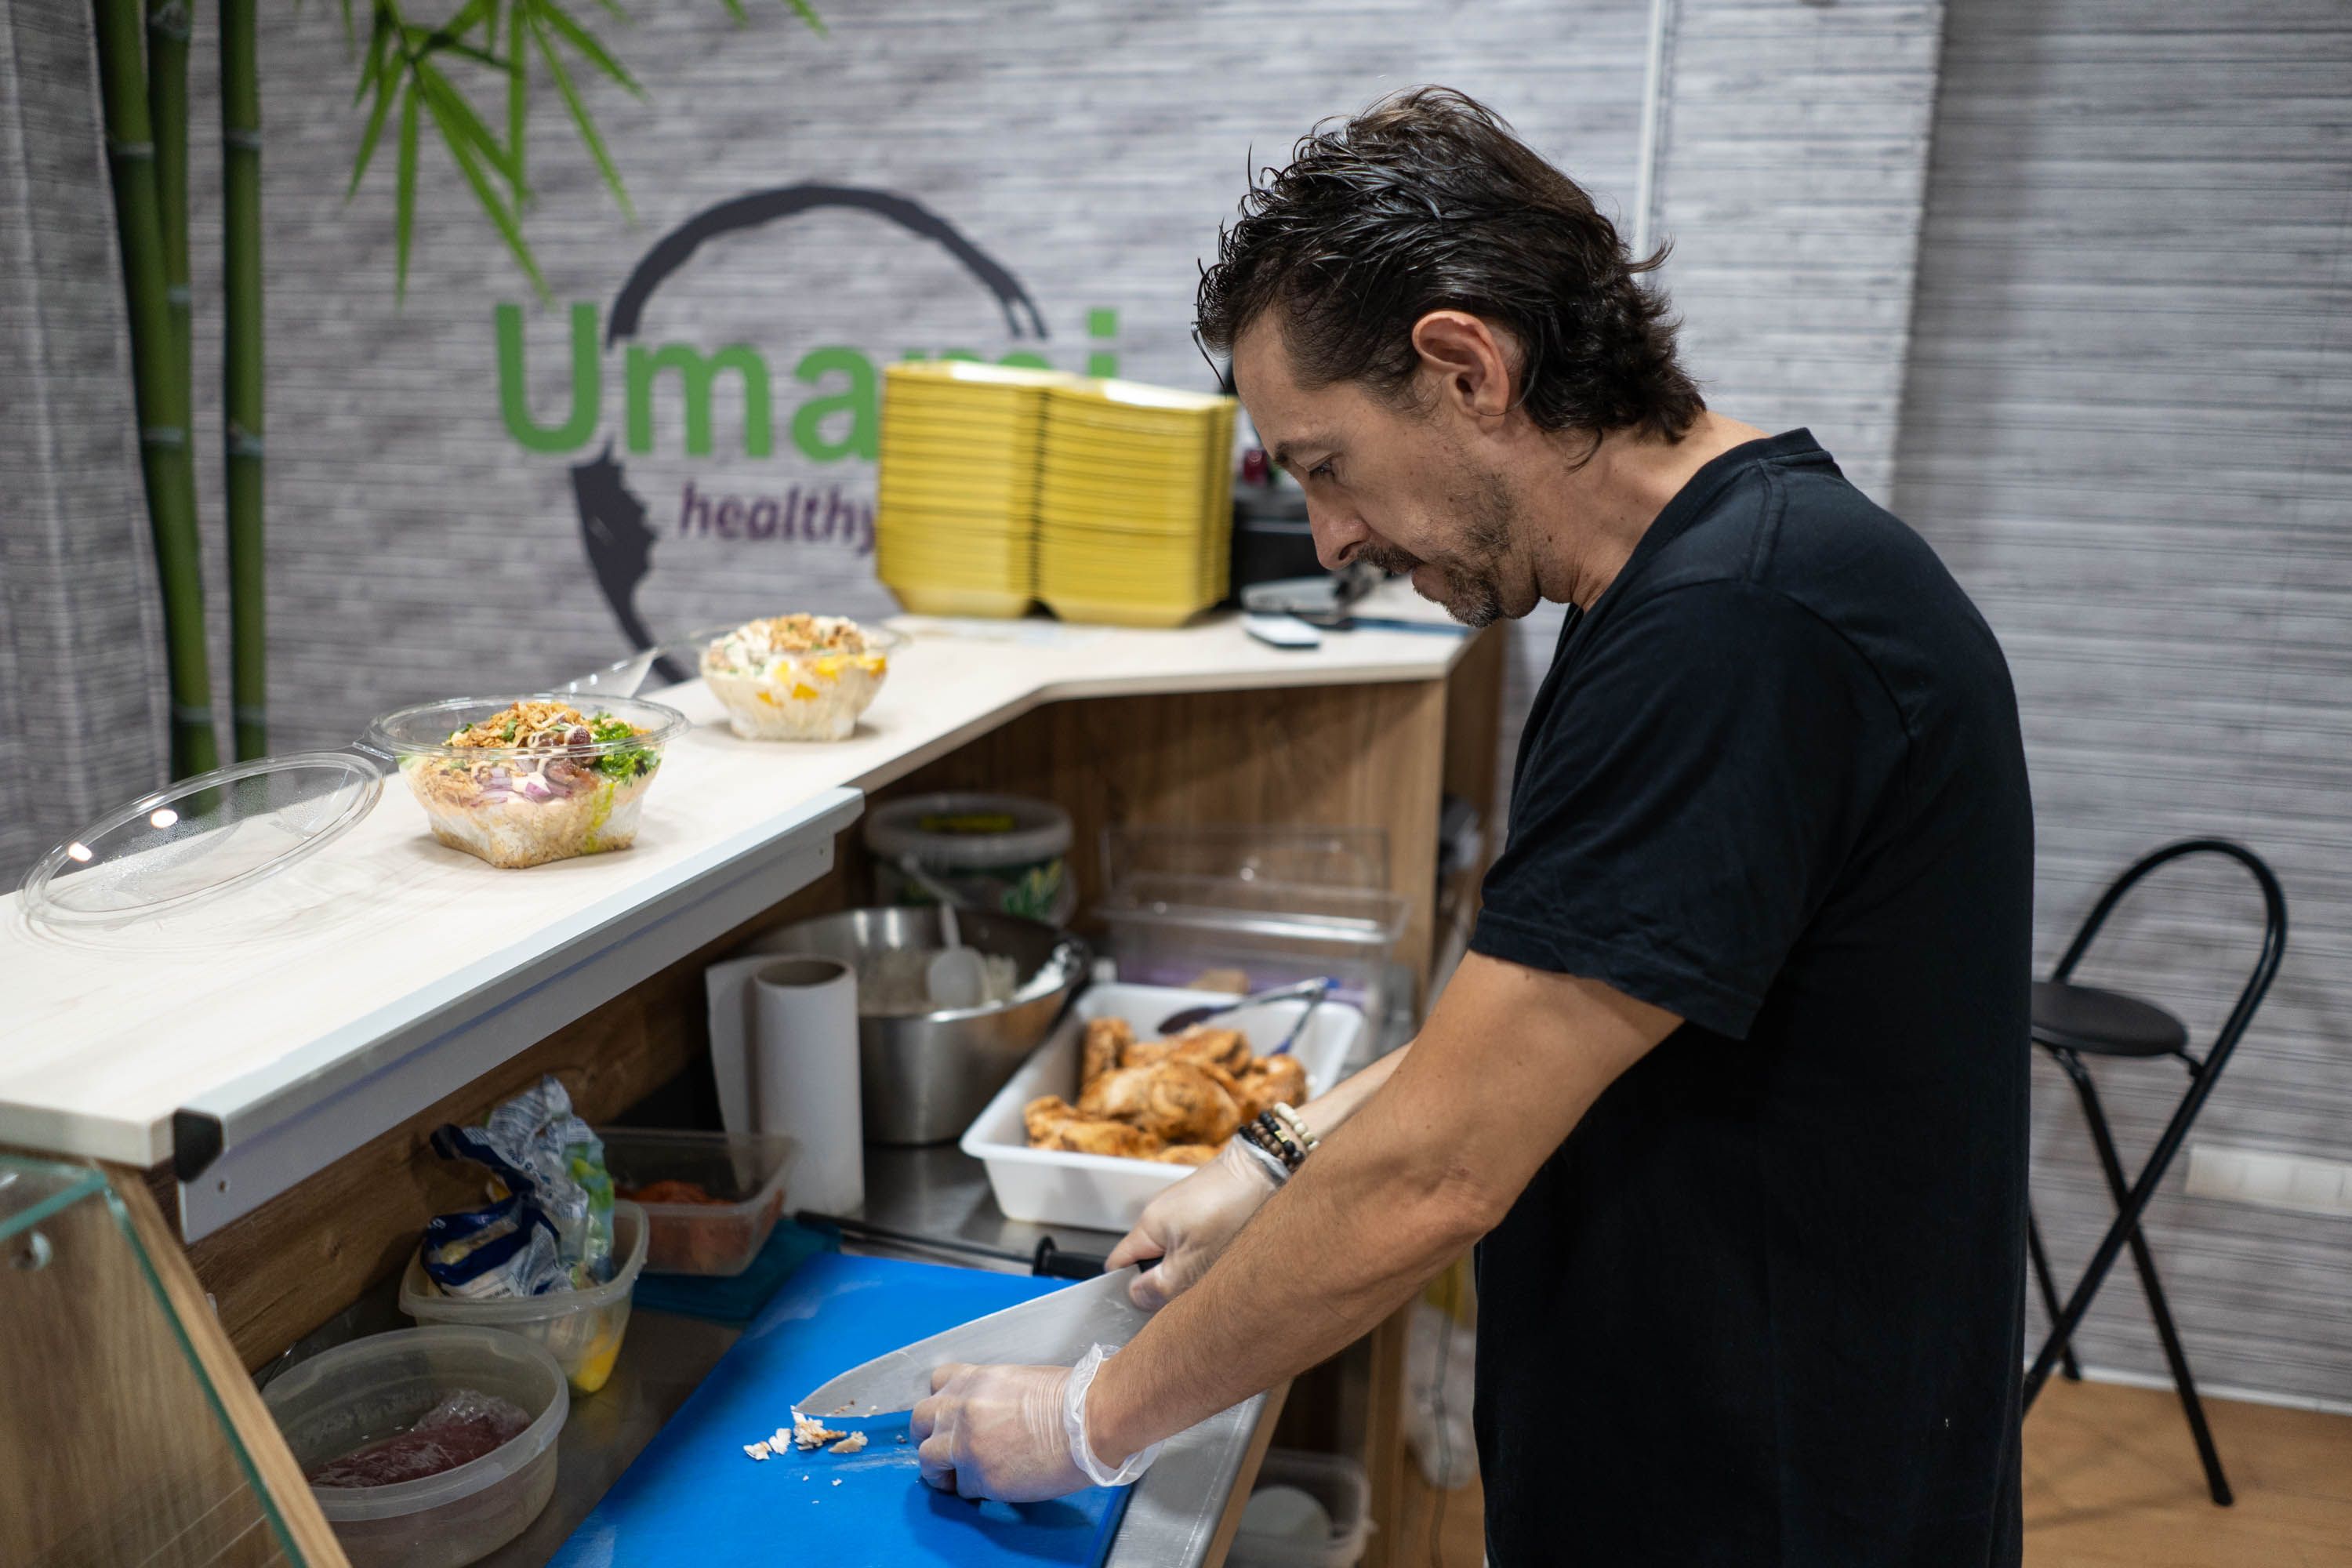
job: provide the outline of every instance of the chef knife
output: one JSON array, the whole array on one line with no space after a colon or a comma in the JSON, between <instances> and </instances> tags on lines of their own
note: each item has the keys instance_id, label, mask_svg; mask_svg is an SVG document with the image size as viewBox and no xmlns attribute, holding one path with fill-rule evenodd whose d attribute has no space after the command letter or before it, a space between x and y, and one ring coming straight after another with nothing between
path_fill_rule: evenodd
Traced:
<instances>
[{"instance_id":1,"label":"chef knife","mask_svg":"<svg viewBox=\"0 0 2352 1568\"><path fill-rule=\"evenodd\" d=\"M1128 1267L1057 1290L918 1341L841 1373L802 1397L793 1407L797 1414L822 1419L835 1415L856 1417L906 1411L932 1393L931 1372L944 1363L1067 1365L1076 1363L1093 1344L1123 1347L1150 1316L1132 1304L1128 1291L1139 1270Z\"/></svg>"}]
</instances>

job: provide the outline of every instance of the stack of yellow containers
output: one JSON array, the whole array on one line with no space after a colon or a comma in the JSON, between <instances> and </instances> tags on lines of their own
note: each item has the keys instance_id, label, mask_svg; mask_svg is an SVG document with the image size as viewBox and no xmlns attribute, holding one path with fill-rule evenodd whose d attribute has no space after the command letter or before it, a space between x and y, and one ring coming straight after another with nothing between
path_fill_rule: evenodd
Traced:
<instances>
[{"instance_id":1,"label":"stack of yellow containers","mask_svg":"<svg viewBox=\"0 0 2352 1568\"><path fill-rule=\"evenodd\" d=\"M876 522L877 572L909 611L932 615L1011 616L1024 613L1036 594L1035 525L1040 452L1047 389L1073 379L1056 373L959 361L895 363L887 367L880 430L879 500Z\"/></svg>"},{"instance_id":2,"label":"stack of yellow containers","mask_svg":"<svg viewBox=\"0 0 2352 1568\"><path fill-rule=\"evenodd\" d=\"M1094 381L1047 388L1038 504L1037 593L1063 619L1144 626L1176 626L1224 597L1228 584L1235 402L1230 397L1187 393L1116 381Z\"/></svg>"},{"instance_id":3,"label":"stack of yellow containers","mask_svg":"<svg viewBox=\"0 0 2352 1568\"><path fill-rule=\"evenodd\" d=\"M1175 626L1223 598L1229 580L1234 399L963 361L896 363L887 367L880 424L879 500L876 524L877 572L909 611L933 615L1013 616L1042 597L1063 619L1143 626Z\"/></svg>"}]
</instances>

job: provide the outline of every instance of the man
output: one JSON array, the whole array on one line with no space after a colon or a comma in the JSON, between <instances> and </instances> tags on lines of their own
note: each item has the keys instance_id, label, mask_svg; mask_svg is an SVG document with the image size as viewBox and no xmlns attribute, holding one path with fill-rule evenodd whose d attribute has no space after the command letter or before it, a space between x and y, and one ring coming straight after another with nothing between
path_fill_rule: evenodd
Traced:
<instances>
[{"instance_id":1,"label":"man","mask_svg":"<svg viewBox=\"0 0 2352 1568\"><path fill-rule=\"evenodd\" d=\"M1160 1260L1134 1289L1159 1314L1122 1353L1078 1368L943 1368L915 1418L927 1479L973 1496L1033 1499L1130 1474L1152 1444L1346 1346L1475 1242L1480 1314L1475 1419L1495 1564L2012 1564L2017 1563L2031 819L2013 696L1995 638L1923 541L1852 489L1807 432L1772 437L1707 410L1677 361L1665 308L1587 195L1462 96L1422 89L1299 143L1292 164L1251 192L1200 288L1200 323L1274 458L1304 486L1323 563L1375 562L1473 626L1558 601L1575 606L1524 731L1506 846L1488 877L1470 952L1412 1043L1300 1111L1319 1143L1289 1174L1238 1144L1155 1202L1110 1261Z\"/></svg>"}]
</instances>

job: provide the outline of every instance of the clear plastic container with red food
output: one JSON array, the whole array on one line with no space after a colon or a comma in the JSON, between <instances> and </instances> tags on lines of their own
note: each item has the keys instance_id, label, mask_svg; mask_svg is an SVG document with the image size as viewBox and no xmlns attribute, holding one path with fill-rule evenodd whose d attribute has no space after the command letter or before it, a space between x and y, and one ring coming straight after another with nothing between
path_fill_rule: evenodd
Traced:
<instances>
[{"instance_id":1,"label":"clear plastic container with red food","mask_svg":"<svg viewBox=\"0 0 2352 1568\"><path fill-rule=\"evenodd\" d=\"M650 1230L646 1272L730 1277L741 1273L760 1252L784 1210L784 1176L794 1147L792 1140L775 1135L616 1128L598 1129L617 1195L644 1208Z\"/></svg>"},{"instance_id":2,"label":"clear plastic container with red food","mask_svg":"<svg viewBox=\"0 0 2352 1568\"><path fill-rule=\"evenodd\" d=\"M551 1500L556 1478L556 1442L570 1408L564 1373L542 1347L510 1333L482 1327L435 1326L373 1335L330 1350L289 1370L266 1386L263 1398L353 1568L460 1568L487 1555L524 1531Z\"/></svg>"}]
</instances>

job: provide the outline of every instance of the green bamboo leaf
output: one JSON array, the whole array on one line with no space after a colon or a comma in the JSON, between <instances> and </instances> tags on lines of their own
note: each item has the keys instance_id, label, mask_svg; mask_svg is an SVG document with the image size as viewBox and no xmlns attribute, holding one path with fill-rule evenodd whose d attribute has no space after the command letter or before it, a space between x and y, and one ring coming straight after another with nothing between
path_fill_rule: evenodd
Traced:
<instances>
[{"instance_id":1,"label":"green bamboo leaf","mask_svg":"<svg viewBox=\"0 0 2352 1568\"><path fill-rule=\"evenodd\" d=\"M404 89L398 163L395 218L396 258L395 302L404 302L405 282L413 233L418 142L418 92L413 80Z\"/></svg>"},{"instance_id":2,"label":"green bamboo leaf","mask_svg":"<svg viewBox=\"0 0 2352 1568\"><path fill-rule=\"evenodd\" d=\"M446 129L454 124L455 130L511 184L520 184L520 172L509 159L503 144L495 137L478 113L438 69L425 60L419 59L412 66L413 74L426 93L427 106Z\"/></svg>"},{"instance_id":3,"label":"green bamboo leaf","mask_svg":"<svg viewBox=\"0 0 2352 1568\"><path fill-rule=\"evenodd\" d=\"M354 196L371 163L394 95L396 57L387 56L378 63L376 101L365 128L346 195L347 203Z\"/></svg>"},{"instance_id":4,"label":"green bamboo leaf","mask_svg":"<svg viewBox=\"0 0 2352 1568\"><path fill-rule=\"evenodd\" d=\"M468 132L439 96L428 96L427 103L452 158L457 163L482 207L504 238L516 260L542 300L551 300L551 293L532 256L518 221L503 201L483 168Z\"/></svg>"},{"instance_id":5,"label":"green bamboo leaf","mask_svg":"<svg viewBox=\"0 0 2352 1568\"><path fill-rule=\"evenodd\" d=\"M735 22L739 26L748 25L749 17L740 0L722 0L723 4Z\"/></svg>"},{"instance_id":6,"label":"green bamboo leaf","mask_svg":"<svg viewBox=\"0 0 2352 1568\"><path fill-rule=\"evenodd\" d=\"M467 0L467 4L443 23L437 30L452 36L462 36L494 13L495 0ZM490 34L493 44L495 40L495 26Z\"/></svg>"},{"instance_id":7,"label":"green bamboo leaf","mask_svg":"<svg viewBox=\"0 0 2352 1568\"><path fill-rule=\"evenodd\" d=\"M623 182L551 40L534 9L530 21L533 37L550 68L550 73L581 136L601 171L625 216L630 222L635 222L635 214ZM527 0L535 6L539 0Z\"/></svg>"},{"instance_id":8,"label":"green bamboo leaf","mask_svg":"<svg viewBox=\"0 0 2352 1568\"><path fill-rule=\"evenodd\" d=\"M367 54L352 102L354 108L365 98L371 88L379 87L383 58L393 35L392 26L380 10L375 16Z\"/></svg>"},{"instance_id":9,"label":"green bamboo leaf","mask_svg":"<svg viewBox=\"0 0 2352 1568\"><path fill-rule=\"evenodd\" d=\"M528 108L528 74L526 68L525 12L524 0L511 0L509 19L508 109L508 136L509 156L515 174L515 195L519 204L527 198L524 181L526 172L525 145Z\"/></svg>"},{"instance_id":10,"label":"green bamboo leaf","mask_svg":"<svg viewBox=\"0 0 2352 1568\"><path fill-rule=\"evenodd\" d=\"M825 25L808 0L787 0L785 1L808 26L820 37L829 37Z\"/></svg>"},{"instance_id":11,"label":"green bamboo leaf","mask_svg":"<svg viewBox=\"0 0 2352 1568\"><path fill-rule=\"evenodd\" d=\"M457 54L502 71L507 68L506 62L489 51L467 43L448 29L432 29L412 25L403 29L413 59L421 59L429 54L446 51Z\"/></svg>"},{"instance_id":12,"label":"green bamboo leaf","mask_svg":"<svg viewBox=\"0 0 2352 1568\"><path fill-rule=\"evenodd\" d=\"M356 47L356 29L352 0L341 0L341 10L347 47L347 51Z\"/></svg>"},{"instance_id":13,"label":"green bamboo leaf","mask_svg":"<svg viewBox=\"0 0 2352 1568\"><path fill-rule=\"evenodd\" d=\"M646 94L634 79L595 37L565 13L551 0L530 0L537 23L541 25L543 42L545 28L551 28L603 71L634 95L642 99Z\"/></svg>"}]
</instances>

